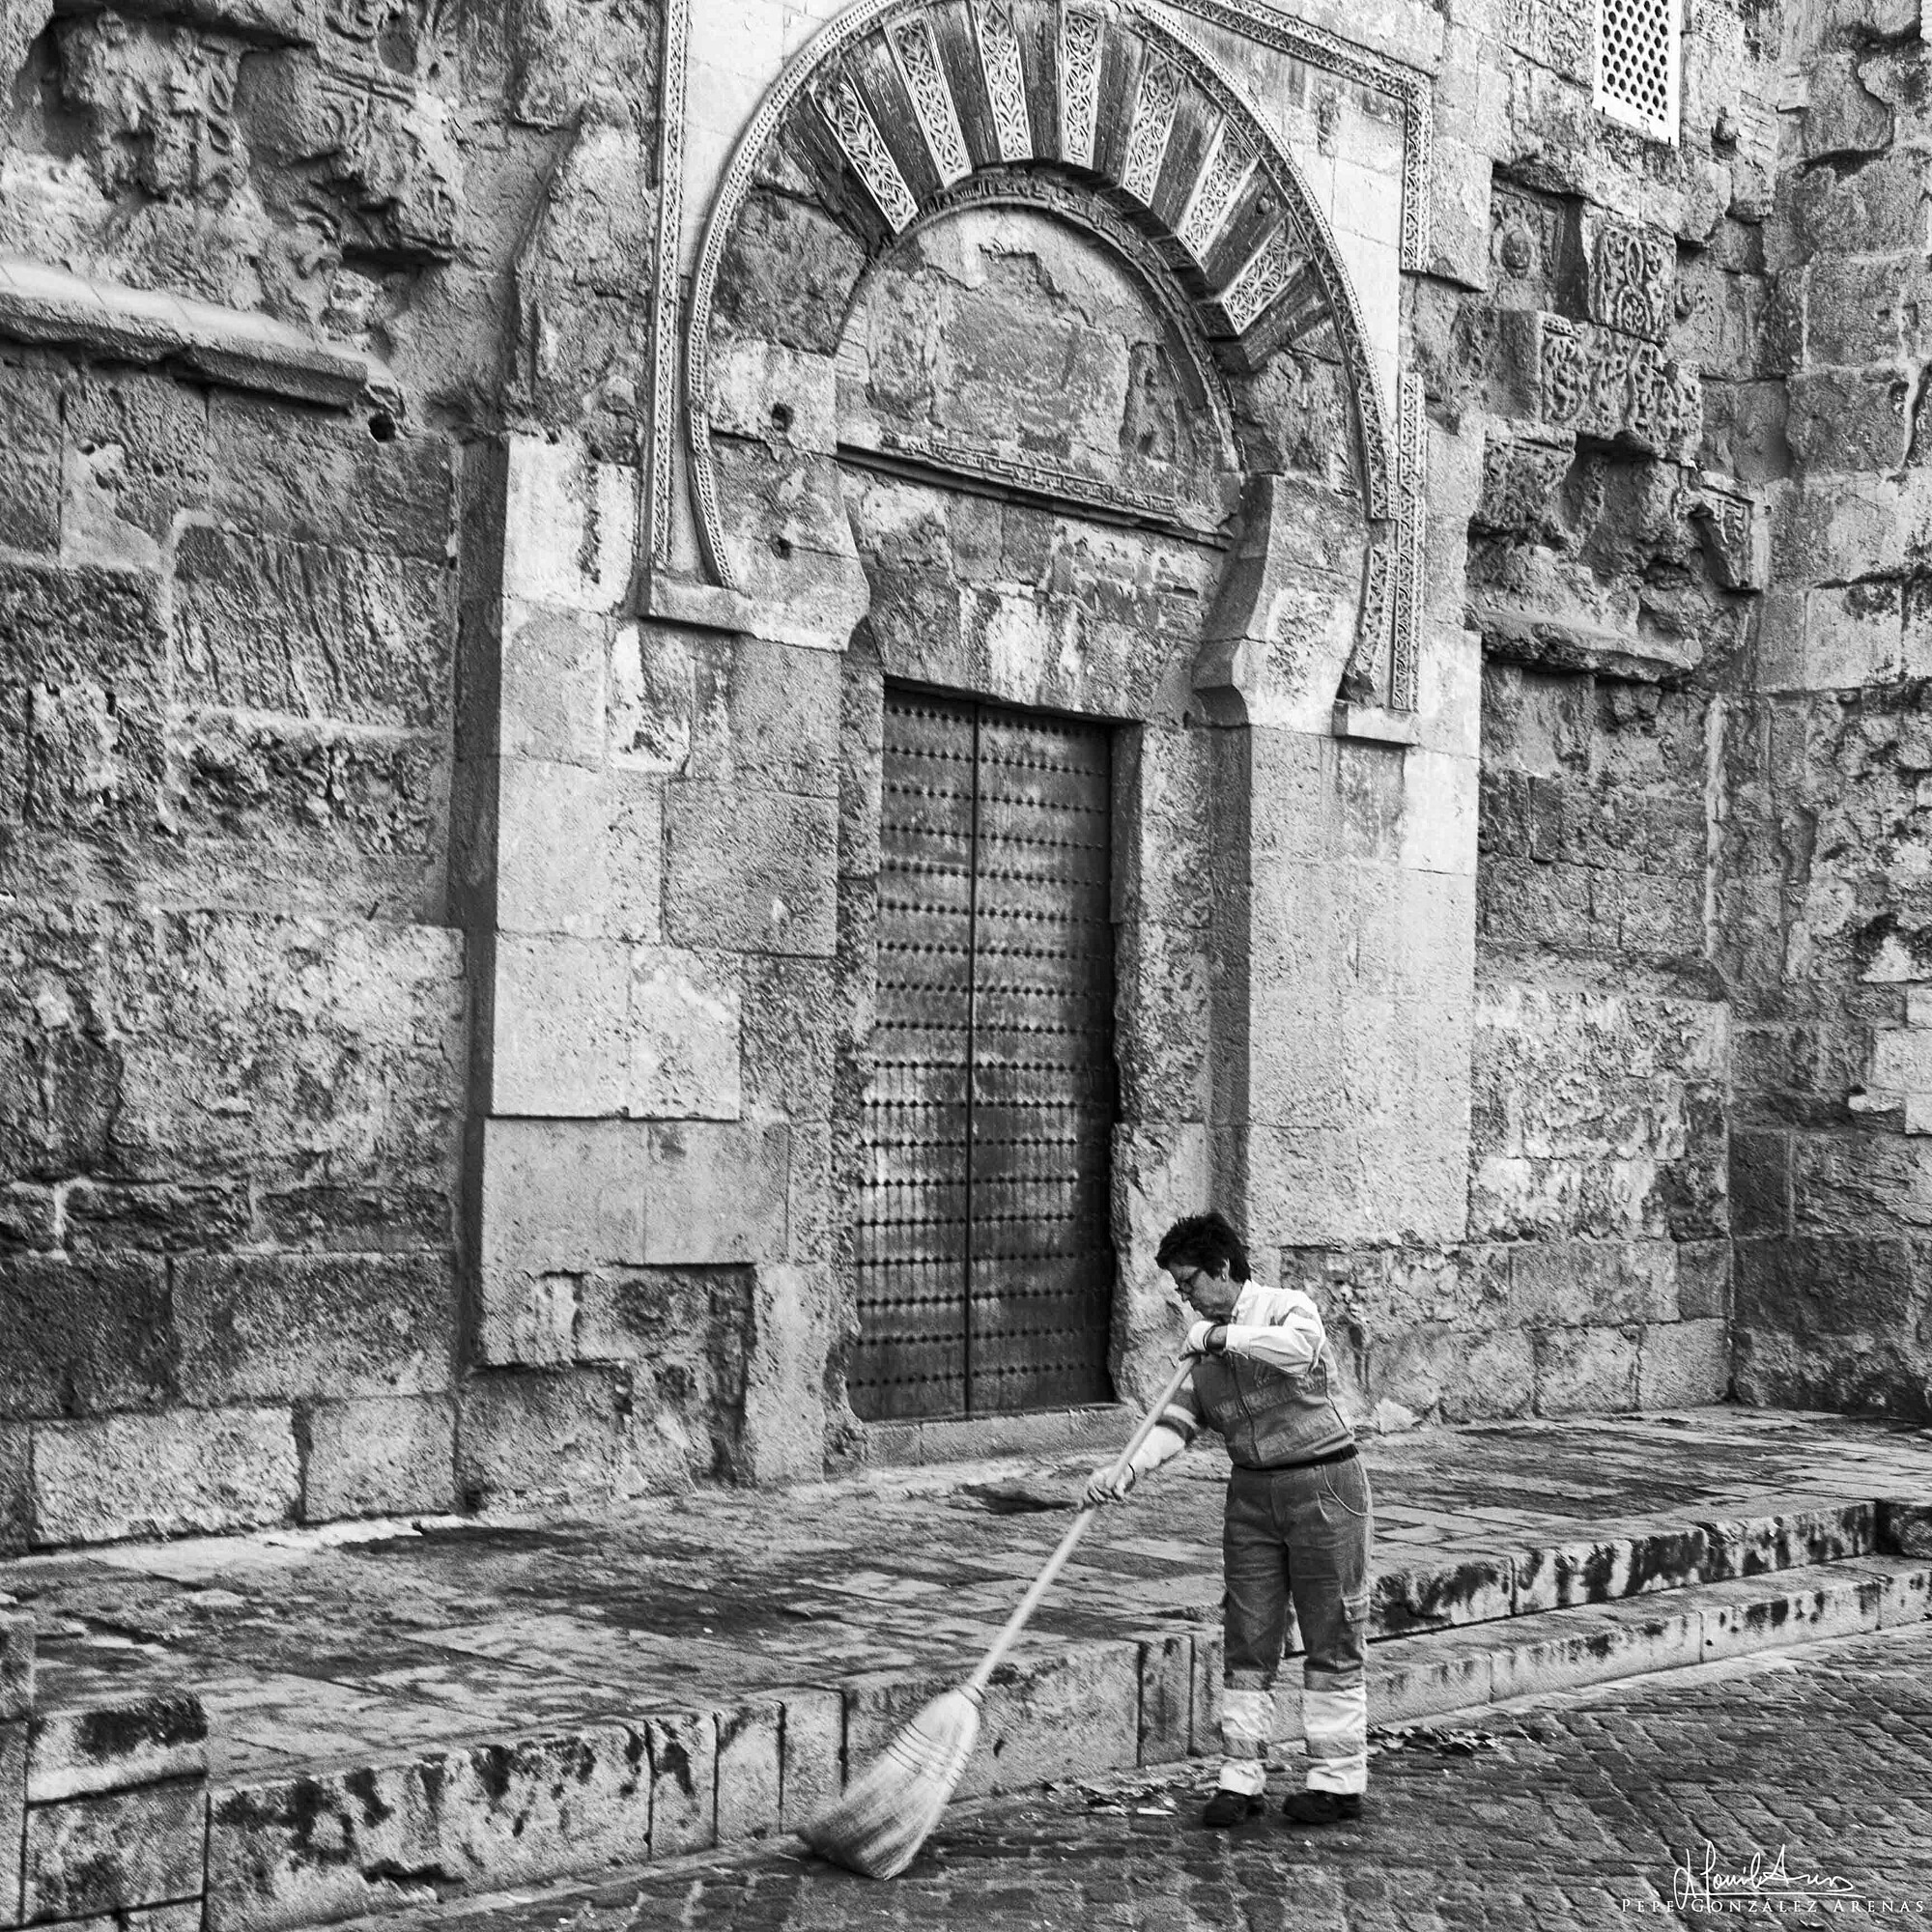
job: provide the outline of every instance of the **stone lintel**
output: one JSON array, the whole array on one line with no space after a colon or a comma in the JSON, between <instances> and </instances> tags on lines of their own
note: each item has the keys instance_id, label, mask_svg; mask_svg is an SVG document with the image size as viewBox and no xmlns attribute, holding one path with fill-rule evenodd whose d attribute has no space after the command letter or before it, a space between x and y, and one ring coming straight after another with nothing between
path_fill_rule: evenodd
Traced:
<instances>
[{"instance_id":1,"label":"stone lintel","mask_svg":"<svg viewBox=\"0 0 1932 1932\"><path fill-rule=\"evenodd\" d=\"M177 362L218 384L347 410L369 398L400 412L402 393L382 364L359 352L324 342L268 316L239 311L188 298L80 275L17 255L0 253L0 338L54 347L76 347L138 364Z\"/></svg>"}]
</instances>

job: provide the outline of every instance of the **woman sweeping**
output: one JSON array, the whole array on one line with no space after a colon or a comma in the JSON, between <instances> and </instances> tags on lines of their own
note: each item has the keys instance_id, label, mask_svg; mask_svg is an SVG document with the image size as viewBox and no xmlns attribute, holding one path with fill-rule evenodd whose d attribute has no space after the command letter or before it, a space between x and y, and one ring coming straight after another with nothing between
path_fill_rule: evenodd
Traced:
<instances>
[{"instance_id":1,"label":"woman sweeping","mask_svg":"<svg viewBox=\"0 0 1932 1932\"><path fill-rule=\"evenodd\" d=\"M1094 1472L1083 1497L1090 1505L1122 1500L1138 1480L1184 1450L1205 1426L1221 1432L1233 1462L1224 1522L1225 1654L1221 1772L1201 1822L1209 1827L1230 1827L1264 1809L1274 1683L1283 1654L1292 1601L1305 1652L1301 1705L1307 1756L1306 1790L1288 1796L1282 1810L1293 1824L1320 1825L1359 1818L1367 1780L1365 1657L1372 1504L1353 1434L1333 1400L1334 1359L1319 1311L1307 1293L1253 1283L1244 1244L1228 1220L1213 1212L1179 1220L1164 1235L1155 1259L1198 1316L1185 1346L1200 1358L1130 1462Z\"/></svg>"}]
</instances>

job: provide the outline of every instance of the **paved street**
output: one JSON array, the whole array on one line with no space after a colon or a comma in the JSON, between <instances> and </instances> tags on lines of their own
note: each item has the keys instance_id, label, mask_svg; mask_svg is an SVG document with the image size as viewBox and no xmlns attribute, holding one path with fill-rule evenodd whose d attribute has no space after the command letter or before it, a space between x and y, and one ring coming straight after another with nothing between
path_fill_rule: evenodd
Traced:
<instances>
[{"instance_id":1,"label":"paved street","mask_svg":"<svg viewBox=\"0 0 1932 1932\"><path fill-rule=\"evenodd\" d=\"M1359 1827L1293 1833L1274 1813L1227 1837L1196 1830L1190 1819L1210 1772L1194 1765L1161 1781L1137 1777L955 1809L904 1879L879 1885L777 1851L737 1861L692 1861L592 1890L407 1915L396 1932L829 1932L941 1926L982 1932L1114 1927L1149 1932L1397 1932L1726 1922L1732 1914L1810 1921L1932 1923L1932 1622L1907 1631L1545 1699L1530 1708L1484 1715L1482 1731L1426 1733L1374 1760L1370 1817ZM1688 1861L1711 1889L1674 1903L1673 1869ZM1737 1889L1756 1856L1763 1889ZM1782 1850L1785 1888L1767 1871Z\"/></svg>"}]
</instances>

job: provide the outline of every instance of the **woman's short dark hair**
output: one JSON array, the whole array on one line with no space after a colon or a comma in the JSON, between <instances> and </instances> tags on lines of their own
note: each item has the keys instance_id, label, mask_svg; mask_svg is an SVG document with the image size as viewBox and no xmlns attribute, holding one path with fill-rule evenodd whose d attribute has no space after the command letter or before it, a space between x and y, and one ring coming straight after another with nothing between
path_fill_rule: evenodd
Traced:
<instances>
[{"instance_id":1,"label":"woman's short dark hair","mask_svg":"<svg viewBox=\"0 0 1932 1932\"><path fill-rule=\"evenodd\" d=\"M1232 1224L1219 1212L1211 1211L1183 1218L1173 1224L1162 1236L1156 1255L1156 1264L1165 1268L1175 1264L1197 1267L1211 1275L1225 1264L1231 1279L1243 1283L1250 1279L1250 1267L1245 1244Z\"/></svg>"}]
</instances>

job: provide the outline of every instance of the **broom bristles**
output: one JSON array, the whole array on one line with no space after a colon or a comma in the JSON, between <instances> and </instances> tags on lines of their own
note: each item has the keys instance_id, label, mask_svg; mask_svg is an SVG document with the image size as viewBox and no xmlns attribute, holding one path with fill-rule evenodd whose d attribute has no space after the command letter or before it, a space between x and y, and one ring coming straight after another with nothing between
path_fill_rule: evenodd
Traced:
<instances>
[{"instance_id":1,"label":"broom bristles","mask_svg":"<svg viewBox=\"0 0 1932 1932\"><path fill-rule=\"evenodd\" d=\"M911 1862L952 1795L977 1742L980 1722L980 1699L967 1690L952 1690L929 1701L887 1745L877 1759L847 1786L842 1798L804 1826L799 1834L819 1856L870 1878L894 1878Z\"/></svg>"}]
</instances>

